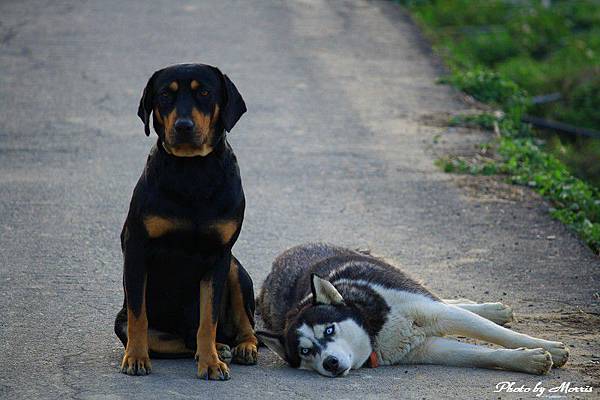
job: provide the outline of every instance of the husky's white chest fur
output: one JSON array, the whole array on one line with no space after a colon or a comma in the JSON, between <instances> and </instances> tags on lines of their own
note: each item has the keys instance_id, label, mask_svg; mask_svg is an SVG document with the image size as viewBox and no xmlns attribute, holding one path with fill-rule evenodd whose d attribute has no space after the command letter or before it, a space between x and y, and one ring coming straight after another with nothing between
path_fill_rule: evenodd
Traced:
<instances>
[{"instance_id":1,"label":"husky's white chest fur","mask_svg":"<svg viewBox=\"0 0 600 400\"><path fill-rule=\"evenodd\" d=\"M423 344L426 338L436 334L435 317L439 302L430 297L398 288L390 288L367 280L342 278L331 280L334 285L344 285L373 290L384 300L389 309L385 316L385 322L375 338L373 345L380 365L391 365L400 363L409 352Z\"/></svg>"},{"instance_id":2,"label":"husky's white chest fur","mask_svg":"<svg viewBox=\"0 0 600 400\"><path fill-rule=\"evenodd\" d=\"M384 365L399 364L410 351L423 344L426 338L433 334L435 324L432 315L436 314L427 310L433 311L436 305L436 301L424 295L395 289L385 288L379 285L369 284L385 301L390 309L385 323L375 339L375 351L378 357L379 364Z\"/></svg>"}]
</instances>

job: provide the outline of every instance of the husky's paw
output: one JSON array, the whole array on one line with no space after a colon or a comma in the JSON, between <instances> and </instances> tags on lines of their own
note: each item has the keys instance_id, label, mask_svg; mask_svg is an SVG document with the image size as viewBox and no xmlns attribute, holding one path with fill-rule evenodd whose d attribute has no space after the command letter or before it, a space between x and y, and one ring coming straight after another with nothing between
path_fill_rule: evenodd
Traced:
<instances>
[{"instance_id":1,"label":"husky's paw","mask_svg":"<svg viewBox=\"0 0 600 400\"><path fill-rule=\"evenodd\" d=\"M228 345L220 343L216 343L216 348L219 359L227 364L230 364L232 360L232 353L230 348Z\"/></svg>"},{"instance_id":2,"label":"husky's paw","mask_svg":"<svg viewBox=\"0 0 600 400\"><path fill-rule=\"evenodd\" d=\"M564 343L558 342L548 341L543 345L544 349L550 353L552 357L553 365L555 367L562 367L567 361L569 357L569 351L567 347Z\"/></svg>"},{"instance_id":3,"label":"husky's paw","mask_svg":"<svg viewBox=\"0 0 600 400\"><path fill-rule=\"evenodd\" d=\"M129 375L145 375L150 374L152 369L150 360L147 352L142 352L126 351L126 352L123 358L120 370L123 373Z\"/></svg>"},{"instance_id":4,"label":"husky's paw","mask_svg":"<svg viewBox=\"0 0 600 400\"><path fill-rule=\"evenodd\" d=\"M532 349L520 348L513 350L520 353L517 358L514 368L516 370L528 373L540 375L547 374L552 367L553 363L551 354L542 348Z\"/></svg>"},{"instance_id":5,"label":"husky's paw","mask_svg":"<svg viewBox=\"0 0 600 400\"><path fill-rule=\"evenodd\" d=\"M255 341L250 340L239 343L233 350L233 362L238 364L249 365L253 365L257 363L257 346Z\"/></svg>"},{"instance_id":6,"label":"husky's paw","mask_svg":"<svg viewBox=\"0 0 600 400\"><path fill-rule=\"evenodd\" d=\"M499 325L504 325L513 321L514 320L514 316L512 308L504 304L497 302L499 303L485 303L481 304L481 316Z\"/></svg>"}]
</instances>

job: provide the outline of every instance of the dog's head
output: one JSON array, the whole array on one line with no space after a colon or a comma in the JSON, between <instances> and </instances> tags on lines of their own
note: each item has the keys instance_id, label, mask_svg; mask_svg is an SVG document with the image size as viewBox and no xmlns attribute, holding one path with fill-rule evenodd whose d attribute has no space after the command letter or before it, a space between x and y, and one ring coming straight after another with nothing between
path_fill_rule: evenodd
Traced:
<instances>
[{"instance_id":1,"label":"dog's head","mask_svg":"<svg viewBox=\"0 0 600 400\"><path fill-rule=\"evenodd\" d=\"M204 156L212 152L214 146L220 142L225 131L229 132L246 110L244 101L237 89L228 77L215 67L201 64L181 64L168 67L155 72L148 81L139 104L138 115L144 123L146 136L150 134L150 115L153 114L153 125L166 151L172 155L182 157Z\"/></svg>"},{"instance_id":2,"label":"dog's head","mask_svg":"<svg viewBox=\"0 0 600 400\"><path fill-rule=\"evenodd\" d=\"M292 367L314 370L325 376L331 377L346 376L351 369L360 368L367 360L372 350L371 340L367 332L363 327L355 308L345 304L344 300L336 288L328 281L313 274L311 278L312 300L298 311L289 313L286 322L286 327L283 334L278 334L262 331L256 333L260 340L283 359Z\"/></svg>"}]
</instances>

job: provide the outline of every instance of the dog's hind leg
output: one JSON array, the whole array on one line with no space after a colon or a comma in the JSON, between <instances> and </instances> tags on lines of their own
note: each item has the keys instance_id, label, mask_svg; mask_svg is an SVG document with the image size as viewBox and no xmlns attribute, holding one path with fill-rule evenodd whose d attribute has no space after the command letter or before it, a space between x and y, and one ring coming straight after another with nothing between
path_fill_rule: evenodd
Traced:
<instances>
[{"instance_id":1,"label":"dog's hind leg","mask_svg":"<svg viewBox=\"0 0 600 400\"><path fill-rule=\"evenodd\" d=\"M183 358L193 356L194 350L187 347L183 338L177 335L159 331L155 329L148 328L148 349L150 357L155 358ZM115 323L115 332L125 347L128 340L127 333L128 329L127 310L125 306L118 314Z\"/></svg>"},{"instance_id":2,"label":"dog's hind leg","mask_svg":"<svg viewBox=\"0 0 600 400\"><path fill-rule=\"evenodd\" d=\"M254 333L254 320L255 304L253 286L252 280L240 262L233 256L228 277L230 322L233 326L233 335L235 342L235 347L232 348L233 362L239 364L252 365L257 363L257 350L258 342Z\"/></svg>"},{"instance_id":3,"label":"dog's hind leg","mask_svg":"<svg viewBox=\"0 0 600 400\"><path fill-rule=\"evenodd\" d=\"M443 299L444 303L453 305L472 312L482 317L492 321L500 325L504 325L513 321L514 317L512 308L501 303L479 303L466 299Z\"/></svg>"},{"instance_id":4,"label":"dog's hind leg","mask_svg":"<svg viewBox=\"0 0 600 400\"><path fill-rule=\"evenodd\" d=\"M449 338L429 337L423 344L410 352L402 362L414 364L429 364L496 369L502 369L537 374L546 374L552 368L552 357L546 350L540 348L534 349L527 349L523 348L517 349L492 348L464 343Z\"/></svg>"},{"instance_id":5,"label":"dog's hind leg","mask_svg":"<svg viewBox=\"0 0 600 400\"><path fill-rule=\"evenodd\" d=\"M521 347L533 349L538 348L542 348L548 351L552 356L554 366L559 367L565 364L569 356L569 352L565 344L532 337L524 334L518 333L506 328L500 326L474 313L456 306L440 303L441 309L437 315L437 325L442 335L460 335L478 339L513 349Z\"/></svg>"},{"instance_id":6,"label":"dog's hind leg","mask_svg":"<svg viewBox=\"0 0 600 400\"><path fill-rule=\"evenodd\" d=\"M195 350L187 347L183 338L177 335L163 332L150 328L148 332L149 353L152 358L191 358L194 354Z\"/></svg>"}]
</instances>

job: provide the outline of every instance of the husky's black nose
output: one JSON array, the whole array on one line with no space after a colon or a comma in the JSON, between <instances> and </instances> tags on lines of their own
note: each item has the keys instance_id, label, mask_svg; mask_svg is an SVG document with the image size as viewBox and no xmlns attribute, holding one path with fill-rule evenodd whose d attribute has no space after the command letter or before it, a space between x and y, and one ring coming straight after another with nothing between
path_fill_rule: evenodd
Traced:
<instances>
[{"instance_id":1,"label":"husky's black nose","mask_svg":"<svg viewBox=\"0 0 600 400\"><path fill-rule=\"evenodd\" d=\"M323 362L323 368L327 371L336 374L338 371L339 367L339 363L338 359L334 356L328 356Z\"/></svg>"}]
</instances>

